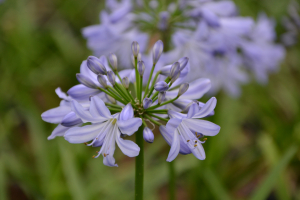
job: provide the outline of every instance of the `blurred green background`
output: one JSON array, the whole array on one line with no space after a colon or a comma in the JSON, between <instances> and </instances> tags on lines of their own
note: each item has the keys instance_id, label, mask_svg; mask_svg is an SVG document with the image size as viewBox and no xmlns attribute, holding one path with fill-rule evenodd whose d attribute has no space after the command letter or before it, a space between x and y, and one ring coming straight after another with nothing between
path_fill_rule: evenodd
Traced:
<instances>
[{"instance_id":1,"label":"blurred green background","mask_svg":"<svg viewBox=\"0 0 300 200\"><path fill-rule=\"evenodd\" d=\"M86 42L81 35L81 28L98 23L99 11L104 7L104 0L87 0L83 1L65 0L6 0L0 7L0 199L72 199L76 200L93 199L134 199L134 158L126 158L118 149L115 154L119 168L110 168L102 164L102 158L91 159L97 149L80 144L70 144L62 138L48 141L46 136L50 135L55 126L41 120L41 113L58 105L60 100L53 91L60 86L64 92L77 83L75 75L79 70L80 63L92 53L86 48ZM175 161L177 176L177 199L268 199L273 200L300 199L300 154L299 150L300 134L300 44L288 48L286 58L277 74L271 75L269 83L264 86L254 83L244 86L242 96L238 99L231 98L222 93L217 95L218 103L215 116L209 118L222 127L218 136L209 138L204 145L208 159L200 161L191 155L179 155ZM170 148L157 132L154 143L145 145L145 200L168 199L168 169L166 160ZM286 14L287 0L235 0L242 16L256 17L261 10L277 20L277 31L280 35L284 31L280 23L282 16Z\"/></svg>"}]
</instances>

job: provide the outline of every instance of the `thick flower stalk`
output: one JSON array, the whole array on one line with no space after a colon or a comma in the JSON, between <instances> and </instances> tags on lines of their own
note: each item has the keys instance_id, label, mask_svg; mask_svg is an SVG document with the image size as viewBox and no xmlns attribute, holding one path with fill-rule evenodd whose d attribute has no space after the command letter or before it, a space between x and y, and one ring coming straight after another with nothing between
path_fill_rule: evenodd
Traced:
<instances>
[{"instance_id":1,"label":"thick flower stalk","mask_svg":"<svg viewBox=\"0 0 300 200\"><path fill-rule=\"evenodd\" d=\"M275 23L264 14L260 14L257 21L249 17L238 16L238 9L233 1L227 0L220 1L214 0L193 0L163 1L153 0L149 1L133 0L106 0L106 8L100 13L101 24L90 26L83 29L83 35L87 40L88 46L97 56L106 55L115 51L124 67L130 67L131 63L128 59L130 52L126 49L120 49L119 45L128 45L135 39L140 45L139 50L142 54L146 66L145 77L149 77L151 60L150 50L146 48L153 37L159 36L165 44L165 48L160 60L156 65L155 72L159 70L165 65L172 63L174 57L189 56L189 63L187 67L192 69L194 73L190 73L185 77L189 80L194 80L201 77L209 78L212 82L210 93L215 93L222 89L229 95L236 96L240 95L240 85L249 82L251 75L260 83L267 83L269 73L276 71L285 54L285 50L282 46L275 43L276 35L274 28ZM298 15L293 9L292 17L298 21ZM294 35L295 31L287 36Z\"/></svg>"},{"instance_id":2,"label":"thick flower stalk","mask_svg":"<svg viewBox=\"0 0 300 200\"><path fill-rule=\"evenodd\" d=\"M170 162L175 159L178 154L188 154L192 153L200 160L205 159L205 153L202 145L206 140L205 136L213 136L219 133L220 127L214 123L201 119L214 114L216 100L213 96L206 104L198 101L210 88L210 79L201 78L189 83L183 81L188 72L186 68L188 63L188 58L184 57L170 65L164 66L161 70L155 71L156 65L163 51L163 43L159 41L154 44L152 52L152 68L148 78L144 80L146 66L139 54L140 47L137 42L132 42L132 49L134 65L134 69L129 69L118 71L119 64L116 54L110 54L107 60L103 55L99 58L91 56L81 64L80 72L76 76L80 84L73 87L68 91L68 96L58 88L56 91L59 97L63 99L59 107L47 111L42 114L42 119L48 122L59 124L48 139L52 139L57 136L63 136L69 143L84 143L88 146L101 148L93 157L97 158L102 155L104 164L113 167L119 166L115 163L114 154L117 145L126 156L137 157L136 168L136 198L141 200L143 180L143 139L149 143L155 143L153 131L153 125L157 125L163 137L171 147L167 161ZM136 143L132 141L123 139L124 137L136 134Z\"/></svg>"}]
</instances>

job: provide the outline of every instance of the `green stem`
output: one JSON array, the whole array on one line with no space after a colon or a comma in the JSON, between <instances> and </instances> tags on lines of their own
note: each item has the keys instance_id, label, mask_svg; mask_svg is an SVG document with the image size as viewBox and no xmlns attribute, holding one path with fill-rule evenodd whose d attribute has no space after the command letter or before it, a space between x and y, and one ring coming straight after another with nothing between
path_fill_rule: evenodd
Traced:
<instances>
[{"instance_id":1,"label":"green stem","mask_svg":"<svg viewBox=\"0 0 300 200\"><path fill-rule=\"evenodd\" d=\"M123 100L118 96L112 92L111 91L107 91L110 89L108 87L107 90L106 90L102 88L97 88L108 95L112 97L118 101L123 103Z\"/></svg>"},{"instance_id":2,"label":"green stem","mask_svg":"<svg viewBox=\"0 0 300 200\"><path fill-rule=\"evenodd\" d=\"M168 122L169 120L170 119L163 118L151 113L147 113L147 115L149 115L163 121Z\"/></svg>"},{"instance_id":3,"label":"green stem","mask_svg":"<svg viewBox=\"0 0 300 200\"><path fill-rule=\"evenodd\" d=\"M105 105L119 109L122 109L122 107L118 105L109 103L105 103Z\"/></svg>"},{"instance_id":4,"label":"green stem","mask_svg":"<svg viewBox=\"0 0 300 200\"><path fill-rule=\"evenodd\" d=\"M160 71L158 71L155 76L152 82L152 86L151 87L148 95L148 99L150 97L154 89L154 86L157 79L160 73Z\"/></svg>"},{"instance_id":5,"label":"green stem","mask_svg":"<svg viewBox=\"0 0 300 200\"><path fill-rule=\"evenodd\" d=\"M141 103L142 101L142 88L143 80L143 76L140 76L140 81L139 79L140 83L139 82L140 86L140 91L139 98Z\"/></svg>"},{"instance_id":6,"label":"green stem","mask_svg":"<svg viewBox=\"0 0 300 200\"><path fill-rule=\"evenodd\" d=\"M163 125L150 117L150 116L146 114L146 115L143 116L146 118L150 121L158 126L159 126Z\"/></svg>"},{"instance_id":7,"label":"green stem","mask_svg":"<svg viewBox=\"0 0 300 200\"><path fill-rule=\"evenodd\" d=\"M144 170L144 148L143 131L143 127L145 126L140 126L140 127L136 133L135 132L136 138L136 142L140 149L139 155L136 157L135 170L135 200L143 200L143 188Z\"/></svg>"},{"instance_id":8,"label":"green stem","mask_svg":"<svg viewBox=\"0 0 300 200\"><path fill-rule=\"evenodd\" d=\"M122 80L117 70L114 70L114 72L117 76L119 79L121 83L122 81Z\"/></svg>"},{"instance_id":9,"label":"green stem","mask_svg":"<svg viewBox=\"0 0 300 200\"><path fill-rule=\"evenodd\" d=\"M166 101L161 104L158 104L154 106L148 108L146 111L151 110L153 110L157 108L168 104L171 103L179 98L179 96L178 96L173 99Z\"/></svg>"},{"instance_id":10,"label":"green stem","mask_svg":"<svg viewBox=\"0 0 300 200\"><path fill-rule=\"evenodd\" d=\"M152 76L155 66L155 64L153 64L149 78L145 89L144 99L147 94L150 82L151 82Z\"/></svg>"},{"instance_id":11,"label":"green stem","mask_svg":"<svg viewBox=\"0 0 300 200\"><path fill-rule=\"evenodd\" d=\"M169 167L168 165L169 169L169 199L171 200L175 200L175 191L176 187L175 180L175 172L174 161L168 163Z\"/></svg>"},{"instance_id":12,"label":"green stem","mask_svg":"<svg viewBox=\"0 0 300 200\"><path fill-rule=\"evenodd\" d=\"M161 113L159 112L167 113L168 111L168 109L159 109L155 110L147 110L148 113Z\"/></svg>"}]
</instances>

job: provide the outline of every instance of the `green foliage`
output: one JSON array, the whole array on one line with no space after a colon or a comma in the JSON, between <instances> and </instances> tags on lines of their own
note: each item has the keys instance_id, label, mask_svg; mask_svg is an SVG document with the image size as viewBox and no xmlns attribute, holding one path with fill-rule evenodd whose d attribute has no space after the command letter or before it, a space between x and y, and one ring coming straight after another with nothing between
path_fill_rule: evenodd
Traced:
<instances>
[{"instance_id":1,"label":"green foliage","mask_svg":"<svg viewBox=\"0 0 300 200\"><path fill-rule=\"evenodd\" d=\"M80 144L70 144L61 137L47 142L47 137L55 127L42 121L40 116L42 112L58 105L60 101L53 91L59 86L66 91L77 82L75 75L82 61L91 53L86 47L86 42L81 35L81 28L98 22L98 16L104 1L89 0L85 1L60 0L6 0L0 7L0 156L0 199L110 199L134 199L134 159L123 156L119 150L115 151L118 168L110 168L102 165L102 158L91 159L97 149ZM222 93L217 95L218 103L215 116L209 118L222 127L218 136L209 138L204 145L207 155L206 161L200 161L190 155L184 156L180 155L174 162L177 175L177 199L265 199L273 197L280 200L293 199L300 199L300 164L299 160L300 122L300 86L300 49L298 45L287 50L286 59L278 73L271 76L268 85L259 85L253 82L243 87L243 94L239 99L233 99ZM169 147L158 132L156 131L154 144L145 144L145 199L167 199L168 167L166 160ZM256 16L262 9L269 15L273 15L279 21L286 12L287 1L236 0L242 15Z\"/></svg>"}]
</instances>

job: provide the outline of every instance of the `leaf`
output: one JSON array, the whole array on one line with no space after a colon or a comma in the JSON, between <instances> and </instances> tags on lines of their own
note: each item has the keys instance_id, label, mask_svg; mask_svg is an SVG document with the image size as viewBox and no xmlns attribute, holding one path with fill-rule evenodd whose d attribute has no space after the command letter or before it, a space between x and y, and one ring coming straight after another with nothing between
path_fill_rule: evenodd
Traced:
<instances>
[{"instance_id":1,"label":"leaf","mask_svg":"<svg viewBox=\"0 0 300 200\"><path fill-rule=\"evenodd\" d=\"M251 200L263 200L267 198L273 188L273 187L276 182L276 181L280 176L289 162L295 154L296 153L298 148L296 145L292 145L286 152L278 163L278 164L273 167L269 173L261 183L258 187L257 189L252 196Z\"/></svg>"}]
</instances>

